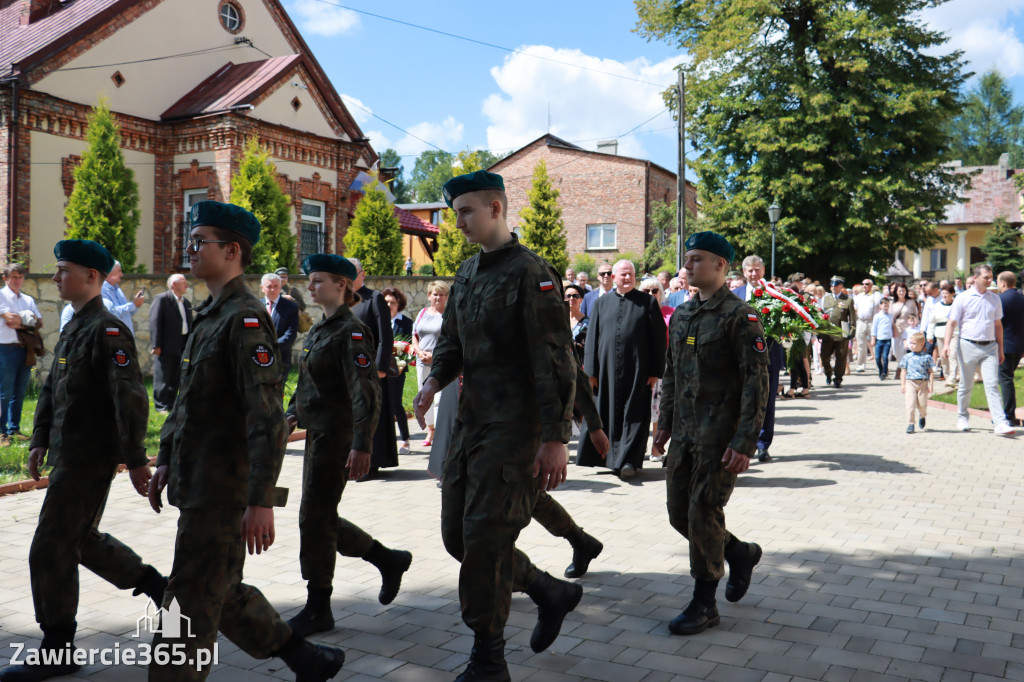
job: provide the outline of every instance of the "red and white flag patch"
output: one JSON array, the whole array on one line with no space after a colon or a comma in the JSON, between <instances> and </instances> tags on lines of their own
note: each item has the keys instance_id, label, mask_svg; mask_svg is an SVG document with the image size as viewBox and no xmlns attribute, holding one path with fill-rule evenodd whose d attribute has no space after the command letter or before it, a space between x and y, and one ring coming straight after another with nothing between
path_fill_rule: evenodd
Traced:
<instances>
[{"instance_id":1,"label":"red and white flag patch","mask_svg":"<svg viewBox=\"0 0 1024 682\"><path fill-rule=\"evenodd\" d=\"M249 328L258 328L260 325L258 318L244 318L243 323L244 327Z\"/></svg>"},{"instance_id":2,"label":"red and white flag patch","mask_svg":"<svg viewBox=\"0 0 1024 682\"><path fill-rule=\"evenodd\" d=\"M109 327L105 330L107 336L119 336L120 332L119 328L113 327Z\"/></svg>"},{"instance_id":3,"label":"red and white flag patch","mask_svg":"<svg viewBox=\"0 0 1024 682\"><path fill-rule=\"evenodd\" d=\"M539 287L541 291L551 291L554 287L554 283L549 280L545 281L539 283Z\"/></svg>"},{"instance_id":4,"label":"red and white flag patch","mask_svg":"<svg viewBox=\"0 0 1024 682\"><path fill-rule=\"evenodd\" d=\"M757 315L752 313L748 313L746 318L750 321L757 321L758 319Z\"/></svg>"},{"instance_id":5,"label":"red and white flag patch","mask_svg":"<svg viewBox=\"0 0 1024 682\"><path fill-rule=\"evenodd\" d=\"M363 334L360 332L352 332L351 335L351 339L353 340L362 341L364 337L363 338Z\"/></svg>"}]
</instances>

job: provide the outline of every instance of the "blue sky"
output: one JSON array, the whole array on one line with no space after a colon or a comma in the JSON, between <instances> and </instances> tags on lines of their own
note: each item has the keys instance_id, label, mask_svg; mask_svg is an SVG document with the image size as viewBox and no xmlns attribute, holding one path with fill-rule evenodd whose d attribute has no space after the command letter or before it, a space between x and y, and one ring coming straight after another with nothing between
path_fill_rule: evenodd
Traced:
<instances>
[{"instance_id":1,"label":"blue sky","mask_svg":"<svg viewBox=\"0 0 1024 682\"><path fill-rule=\"evenodd\" d=\"M593 150L598 139L619 138L619 153L646 158L674 170L676 161L674 121L664 109L659 86L675 83L674 67L685 56L664 43L646 41L632 32L637 17L631 1L521 0L515 3L473 3L465 1L400 0L384 3L355 0L284 0L285 6L376 149L397 148L408 172L429 143L451 152L482 147L502 152L514 149L548 131L548 111L552 133ZM1024 100L1024 0L954 0L924 13L927 23L950 34L952 48L964 50L971 70L980 73L995 66L1009 78L1019 102ZM511 52L441 35L351 10L359 10L516 50ZM360 106L401 127L406 133L376 119Z\"/></svg>"}]
</instances>

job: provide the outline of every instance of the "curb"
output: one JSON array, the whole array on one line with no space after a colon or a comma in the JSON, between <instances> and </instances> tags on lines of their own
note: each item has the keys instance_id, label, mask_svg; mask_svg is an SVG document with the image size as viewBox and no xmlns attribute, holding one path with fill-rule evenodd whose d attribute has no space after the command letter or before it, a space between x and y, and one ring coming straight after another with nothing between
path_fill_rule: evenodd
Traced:
<instances>
[{"instance_id":1,"label":"curb","mask_svg":"<svg viewBox=\"0 0 1024 682\"><path fill-rule=\"evenodd\" d=\"M48 487L48 477L43 477L38 481L30 479L22 481L18 481L0 485L0 496L29 491L36 489L43 489Z\"/></svg>"},{"instance_id":2,"label":"curb","mask_svg":"<svg viewBox=\"0 0 1024 682\"><path fill-rule=\"evenodd\" d=\"M929 408L934 408L947 411L958 412L958 408L957 405L929 399L928 404ZM989 419L991 419L991 415L988 410L984 410L972 408L968 408L968 413L973 416Z\"/></svg>"}]
</instances>

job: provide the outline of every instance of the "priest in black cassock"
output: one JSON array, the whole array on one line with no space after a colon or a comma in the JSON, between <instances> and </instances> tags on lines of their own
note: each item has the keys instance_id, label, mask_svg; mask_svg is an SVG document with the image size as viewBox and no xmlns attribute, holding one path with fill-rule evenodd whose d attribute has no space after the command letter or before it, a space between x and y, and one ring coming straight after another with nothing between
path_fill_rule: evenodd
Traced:
<instances>
[{"instance_id":1,"label":"priest in black cassock","mask_svg":"<svg viewBox=\"0 0 1024 682\"><path fill-rule=\"evenodd\" d=\"M371 330L375 351L375 360L381 387L381 405L377 428L372 443L370 478L374 475L379 468L398 467L398 455L395 431L395 422L391 411L390 382L385 380L393 357L393 334L390 311L382 294L365 286L364 282L366 273L358 259L348 259L356 266L357 276L352 284L361 300L352 310L354 316Z\"/></svg>"},{"instance_id":2,"label":"priest in black cassock","mask_svg":"<svg viewBox=\"0 0 1024 682\"><path fill-rule=\"evenodd\" d=\"M651 421L652 388L665 371L667 341L666 326L656 299L635 289L635 269L631 262L623 260L613 266L615 292L598 298L591 309L589 328L585 346L584 369L595 389L597 407L612 447L603 460L591 442L585 426L579 437L578 466L606 466L625 479L632 478L643 465Z\"/></svg>"}]
</instances>

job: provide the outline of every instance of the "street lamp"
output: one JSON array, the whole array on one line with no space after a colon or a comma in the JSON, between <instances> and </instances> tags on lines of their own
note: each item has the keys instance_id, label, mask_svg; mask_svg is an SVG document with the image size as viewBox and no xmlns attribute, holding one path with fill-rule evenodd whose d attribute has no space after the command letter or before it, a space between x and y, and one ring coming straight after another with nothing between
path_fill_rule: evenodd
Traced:
<instances>
[{"instance_id":1,"label":"street lamp","mask_svg":"<svg viewBox=\"0 0 1024 682\"><path fill-rule=\"evenodd\" d=\"M781 208L775 201L767 210L772 232L771 276L771 279L774 280L775 272L776 229L781 213Z\"/></svg>"}]
</instances>

